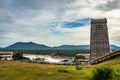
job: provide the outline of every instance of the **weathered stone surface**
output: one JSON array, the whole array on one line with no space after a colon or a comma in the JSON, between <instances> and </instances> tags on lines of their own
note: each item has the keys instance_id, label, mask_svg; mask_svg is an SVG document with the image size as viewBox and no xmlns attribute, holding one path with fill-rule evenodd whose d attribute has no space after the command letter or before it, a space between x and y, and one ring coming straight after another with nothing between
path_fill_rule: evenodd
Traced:
<instances>
[{"instance_id":1,"label":"weathered stone surface","mask_svg":"<svg viewBox=\"0 0 120 80\"><path fill-rule=\"evenodd\" d=\"M99 19L91 19L91 28L90 43L90 58L91 60L95 60L95 59L104 55L110 52L109 43L108 33L107 24L107 19L105 18L101 18Z\"/></svg>"}]
</instances>

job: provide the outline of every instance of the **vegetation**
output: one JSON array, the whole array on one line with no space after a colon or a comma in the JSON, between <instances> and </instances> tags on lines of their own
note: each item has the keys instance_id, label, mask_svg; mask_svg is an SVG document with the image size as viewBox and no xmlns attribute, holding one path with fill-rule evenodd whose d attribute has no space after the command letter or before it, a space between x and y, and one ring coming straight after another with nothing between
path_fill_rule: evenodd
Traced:
<instances>
[{"instance_id":1,"label":"vegetation","mask_svg":"<svg viewBox=\"0 0 120 80\"><path fill-rule=\"evenodd\" d=\"M94 68L96 69L92 71L92 75L91 80L113 80L114 78L115 72L114 74L114 69L110 68L112 67L108 67L104 66L106 67L102 67Z\"/></svg>"},{"instance_id":2,"label":"vegetation","mask_svg":"<svg viewBox=\"0 0 120 80\"><path fill-rule=\"evenodd\" d=\"M101 67L106 66L104 67L108 66L106 67L111 67L111 68L113 71L114 79L116 80L120 80L120 67L119 69L120 65L120 56L113 58L104 62L103 62L92 66L96 68L96 67L100 67L103 66Z\"/></svg>"},{"instance_id":3,"label":"vegetation","mask_svg":"<svg viewBox=\"0 0 120 80\"><path fill-rule=\"evenodd\" d=\"M23 57L23 54L21 53L16 53L13 55L13 59L16 60L29 60L29 58Z\"/></svg>"},{"instance_id":4,"label":"vegetation","mask_svg":"<svg viewBox=\"0 0 120 80\"><path fill-rule=\"evenodd\" d=\"M54 55L65 56L72 57L70 56L75 56L76 54L83 53L83 54L86 53L84 54L89 53L89 50L10 50L16 52L16 53L25 54L23 53L28 54L35 54L48 55Z\"/></svg>"},{"instance_id":5,"label":"vegetation","mask_svg":"<svg viewBox=\"0 0 120 80\"><path fill-rule=\"evenodd\" d=\"M114 66L111 65L113 64L109 62L109 61L102 64L102 63L97 65L87 66L76 65L76 66L57 65L44 64L32 63L25 62L13 61L0 61L0 80L87 80L91 79L94 80L98 80L96 79L92 79L91 76L91 72L92 74L94 73L98 76L103 76L108 74L106 73L111 73L107 75L109 76L112 75L115 79L116 80L120 80L120 70L119 68L120 64L114 64ZM105 67L104 69L105 64L110 64L108 65L112 67L111 68L107 68ZM111 60L113 61L120 60L120 58L115 58L117 59ZM104 80L103 78L100 80ZM95 72L92 71L97 71Z\"/></svg>"},{"instance_id":6,"label":"vegetation","mask_svg":"<svg viewBox=\"0 0 120 80\"><path fill-rule=\"evenodd\" d=\"M80 56L75 56L75 59L85 59L85 56L79 55Z\"/></svg>"},{"instance_id":7,"label":"vegetation","mask_svg":"<svg viewBox=\"0 0 120 80\"><path fill-rule=\"evenodd\" d=\"M76 70L82 70L83 68L83 66L77 65L76 66Z\"/></svg>"},{"instance_id":8,"label":"vegetation","mask_svg":"<svg viewBox=\"0 0 120 80\"><path fill-rule=\"evenodd\" d=\"M112 79L116 80L120 80L120 56L115 58L114 58L110 60L103 62L99 64L87 66L76 65L72 66L64 65L56 65L44 64L32 63L16 61L0 61L0 80L91 80L89 79L94 80L112 80Z\"/></svg>"},{"instance_id":9,"label":"vegetation","mask_svg":"<svg viewBox=\"0 0 120 80\"><path fill-rule=\"evenodd\" d=\"M59 65L49 65L41 64L29 63L25 62L11 61L0 61L0 80L87 80L87 78L88 78L86 73L84 69L79 71L80 70L76 70L75 66L71 66Z\"/></svg>"}]
</instances>

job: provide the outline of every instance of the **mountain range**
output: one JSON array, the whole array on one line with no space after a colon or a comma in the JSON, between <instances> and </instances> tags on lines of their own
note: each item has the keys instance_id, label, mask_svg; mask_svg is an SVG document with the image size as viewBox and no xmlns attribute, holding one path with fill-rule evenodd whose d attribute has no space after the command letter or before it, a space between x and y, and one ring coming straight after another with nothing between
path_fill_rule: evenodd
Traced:
<instances>
[{"instance_id":1,"label":"mountain range","mask_svg":"<svg viewBox=\"0 0 120 80\"><path fill-rule=\"evenodd\" d=\"M41 44L39 44L31 42L17 42L9 46L4 48L0 48L2 51L2 49L9 50L89 50L90 49L90 45L63 45L59 46L51 47ZM110 45L110 49L114 50L119 49L120 49L120 47L119 47L115 45Z\"/></svg>"}]
</instances>

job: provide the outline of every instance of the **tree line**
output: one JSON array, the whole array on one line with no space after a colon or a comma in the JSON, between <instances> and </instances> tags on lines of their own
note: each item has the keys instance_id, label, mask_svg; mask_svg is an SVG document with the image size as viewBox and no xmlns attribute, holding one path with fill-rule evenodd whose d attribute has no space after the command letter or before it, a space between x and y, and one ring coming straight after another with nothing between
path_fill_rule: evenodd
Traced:
<instances>
[{"instance_id":1,"label":"tree line","mask_svg":"<svg viewBox=\"0 0 120 80\"><path fill-rule=\"evenodd\" d=\"M35 54L48 55L54 55L65 56L72 57L70 56L75 56L77 54L85 54L89 53L89 50L16 50L18 51L14 51L17 53L28 54Z\"/></svg>"}]
</instances>

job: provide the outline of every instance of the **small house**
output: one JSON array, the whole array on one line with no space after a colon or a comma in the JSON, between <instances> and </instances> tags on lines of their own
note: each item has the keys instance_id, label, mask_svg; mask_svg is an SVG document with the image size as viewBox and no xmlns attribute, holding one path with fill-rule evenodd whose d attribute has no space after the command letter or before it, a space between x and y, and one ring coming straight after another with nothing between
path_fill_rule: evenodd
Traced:
<instances>
[{"instance_id":1,"label":"small house","mask_svg":"<svg viewBox=\"0 0 120 80\"><path fill-rule=\"evenodd\" d=\"M13 57L13 52L11 51L0 51L0 60L13 60L12 55Z\"/></svg>"}]
</instances>

